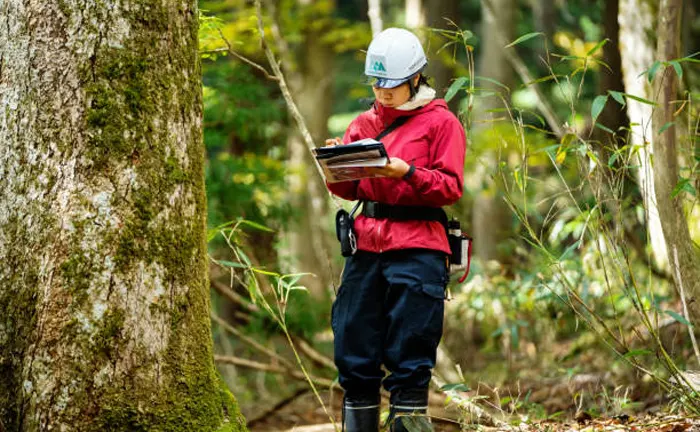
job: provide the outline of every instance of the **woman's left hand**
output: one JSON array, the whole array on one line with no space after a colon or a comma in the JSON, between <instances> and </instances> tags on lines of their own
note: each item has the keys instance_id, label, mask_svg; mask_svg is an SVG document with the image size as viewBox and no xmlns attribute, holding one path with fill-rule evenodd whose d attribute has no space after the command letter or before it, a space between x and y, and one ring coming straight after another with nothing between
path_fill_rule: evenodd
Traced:
<instances>
[{"instance_id":1,"label":"woman's left hand","mask_svg":"<svg viewBox=\"0 0 700 432\"><path fill-rule=\"evenodd\" d=\"M379 168L367 168L372 173L384 177L397 178L401 178L409 172L410 166L407 162L399 158L391 157L388 164L386 166Z\"/></svg>"}]
</instances>

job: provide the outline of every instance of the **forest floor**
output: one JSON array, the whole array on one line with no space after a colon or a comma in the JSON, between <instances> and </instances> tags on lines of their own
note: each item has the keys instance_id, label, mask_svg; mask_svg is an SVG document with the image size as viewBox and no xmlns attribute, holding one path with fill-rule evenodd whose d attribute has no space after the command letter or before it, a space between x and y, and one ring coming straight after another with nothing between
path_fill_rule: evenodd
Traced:
<instances>
[{"instance_id":1,"label":"forest floor","mask_svg":"<svg viewBox=\"0 0 700 432\"><path fill-rule=\"evenodd\" d=\"M486 421L487 425L481 424L460 424L456 409L452 409L444 404L444 394L435 393L431 395L431 411L432 422L436 432L479 431L489 432L514 431L584 432L605 431L617 432L628 431L678 432L700 431L700 419L677 415L643 412L636 415L624 414L612 417L593 418L584 412L565 419L528 420L521 417L518 423L518 416L512 416L509 420L511 424L503 423L497 426L491 421ZM282 431L309 432L335 432L336 430L313 393L308 391L288 400L263 416L248 423L250 432L278 432ZM337 391L332 397L327 389L320 394L336 421L340 420L341 396ZM388 404L385 399L383 403L385 408ZM443 398L443 406L438 405Z\"/></svg>"},{"instance_id":2,"label":"forest floor","mask_svg":"<svg viewBox=\"0 0 700 432\"><path fill-rule=\"evenodd\" d=\"M549 431L553 432L576 431L642 431L669 432L700 431L700 419L683 415L652 381L621 367L602 350L590 348L566 360L541 362L531 359L521 359L522 363L511 364L514 375L494 375L492 370L503 371L503 362L490 361L473 363L474 371L465 371L465 382L478 382L477 388L466 391L451 392L450 396L441 391L431 391L429 412L436 432L481 431ZM330 413L326 412L310 389L303 389L272 406L247 417L250 432L330 432L335 431L332 421L339 422L341 417L342 391L338 388L333 390L321 389L319 395ZM388 397L383 393L383 417L388 409ZM483 382L501 383L497 386L487 386ZM482 415L476 418L477 411Z\"/></svg>"}]
</instances>

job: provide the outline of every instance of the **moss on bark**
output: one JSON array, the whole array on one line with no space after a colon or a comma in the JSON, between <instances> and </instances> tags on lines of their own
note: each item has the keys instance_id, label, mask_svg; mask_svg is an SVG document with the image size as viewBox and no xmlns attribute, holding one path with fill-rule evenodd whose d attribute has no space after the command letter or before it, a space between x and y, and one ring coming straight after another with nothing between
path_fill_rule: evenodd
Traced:
<instances>
[{"instance_id":1,"label":"moss on bark","mask_svg":"<svg viewBox=\"0 0 700 432\"><path fill-rule=\"evenodd\" d=\"M81 86L74 111L46 112L52 126L40 119L30 125L47 164L59 167L54 179L44 184L17 183L15 193L42 189L48 198L33 208L15 208L21 215L9 237L17 245L17 261L3 264L27 269L1 281L17 283L19 295L0 292L0 309L9 312L0 322L0 352L12 354L9 359L0 355L0 416L8 431L44 429L118 431L241 431L246 429L234 398L223 386L213 365L206 253L206 205L204 189L204 150L201 134L201 86L197 47L197 2L124 1L109 7L98 1L81 11L80 2L64 0L57 5L63 18L45 23L67 25L82 15L97 42L93 53L72 52ZM36 244L26 218L48 213L68 176L79 184L71 190L68 207L72 212L61 220L42 220L41 233L51 257L49 270L40 270L39 260L28 257L23 245ZM83 117L82 128L72 134L58 135L55 124L65 128L76 111ZM23 388L28 383L52 382L54 397L41 399L38 392ZM37 284L47 284L42 289L57 298L44 298L45 306L37 309ZM50 94L35 93L46 99L29 103L36 109L46 109L54 102ZM36 361L36 377L28 351L31 346L37 352L55 352ZM126 28L117 41L111 28L116 21ZM37 330L37 313L47 324L43 330ZM142 333L164 346L139 340ZM21 154L24 142L11 143ZM88 42L72 40L71 48ZM53 29L56 34L68 31L62 27ZM86 32L65 37L86 37Z\"/></svg>"}]
</instances>

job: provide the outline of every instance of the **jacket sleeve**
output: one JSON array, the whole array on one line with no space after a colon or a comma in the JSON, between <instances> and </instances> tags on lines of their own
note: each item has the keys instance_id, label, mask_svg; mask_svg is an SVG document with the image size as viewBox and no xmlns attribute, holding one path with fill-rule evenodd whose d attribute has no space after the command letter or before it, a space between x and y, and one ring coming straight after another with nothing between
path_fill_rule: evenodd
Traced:
<instances>
[{"instance_id":1,"label":"jacket sleeve","mask_svg":"<svg viewBox=\"0 0 700 432\"><path fill-rule=\"evenodd\" d=\"M453 204L462 196L463 190L464 162L466 147L466 136L462 126L456 117L451 116L451 120L435 125L434 137L431 146L431 163L429 168L416 167L414 173L406 180L415 190L423 205L438 207Z\"/></svg>"},{"instance_id":2,"label":"jacket sleeve","mask_svg":"<svg viewBox=\"0 0 700 432\"><path fill-rule=\"evenodd\" d=\"M331 193L344 199L352 201L357 200L357 192L359 183L359 180L349 181L331 183L325 182ZM343 137L343 143L345 144L364 138L359 136L360 134L360 129L359 125L360 117L358 117L350 124Z\"/></svg>"}]
</instances>

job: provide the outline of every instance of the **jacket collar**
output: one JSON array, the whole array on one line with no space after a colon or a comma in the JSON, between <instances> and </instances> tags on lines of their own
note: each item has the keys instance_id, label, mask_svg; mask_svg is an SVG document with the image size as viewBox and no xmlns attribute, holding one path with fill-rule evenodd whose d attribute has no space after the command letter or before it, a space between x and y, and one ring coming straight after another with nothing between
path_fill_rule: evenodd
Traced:
<instances>
[{"instance_id":1,"label":"jacket collar","mask_svg":"<svg viewBox=\"0 0 700 432\"><path fill-rule=\"evenodd\" d=\"M431 102L419 108L407 111L386 107L375 101L373 106L373 110L377 117L382 123L385 128L395 121L398 117L409 116L409 117L417 115L437 109L441 109L442 108L447 109L447 105L443 99L433 99Z\"/></svg>"}]
</instances>

